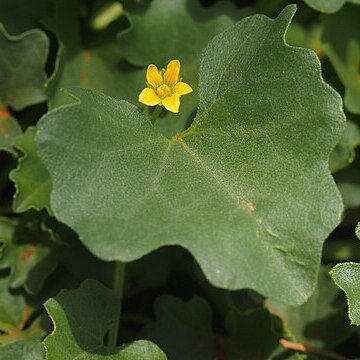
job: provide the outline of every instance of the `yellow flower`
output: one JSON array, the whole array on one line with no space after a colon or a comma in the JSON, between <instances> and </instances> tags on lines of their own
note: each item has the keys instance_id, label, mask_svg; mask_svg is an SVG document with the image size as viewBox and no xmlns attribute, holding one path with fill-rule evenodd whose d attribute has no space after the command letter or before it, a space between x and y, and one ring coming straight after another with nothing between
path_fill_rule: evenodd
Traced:
<instances>
[{"instance_id":1,"label":"yellow flower","mask_svg":"<svg viewBox=\"0 0 360 360\"><path fill-rule=\"evenodd\" d=\"M175 113L179 113L180 101L180 97L193 91L189 85L179 79L180 69L180 64L179 60L173 60L168 63L166 70L159 71L155 64L151 64L148 66L146 76L147 84L147 88L143 89L139 96L139 102L149 106L162 105L168 110Z\"/></svg>"}]
</instances>

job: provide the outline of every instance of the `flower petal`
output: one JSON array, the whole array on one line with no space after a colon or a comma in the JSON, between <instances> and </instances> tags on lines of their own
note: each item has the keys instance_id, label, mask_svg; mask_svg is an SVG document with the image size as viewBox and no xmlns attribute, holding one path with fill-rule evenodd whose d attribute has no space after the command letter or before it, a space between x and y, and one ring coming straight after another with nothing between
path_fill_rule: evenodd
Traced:
<instances>
[{"instance_id":1,"label":"flower petal","mask_svg":"<svg viewBox=\"0 0 360 360\"><path fill-rule=\"evenodd\" d=\"M165 108L169 111L174 113L178 113L179 112L180 102L180 96L177 94L175 93L170 96L163 99L162 98L162 103Z\"/></svg>"},{"instance_id":2,"label":"flower petal","mask_svg":"<svg viewBox=\"0 0 360 360\"><path fill-rule=\"evenodd\" d=\"M152 64L150 64L147 69L146 78L147 82L154 88L156 88L162 84L163 82L162 76L160 74L156 65Z\"/></svg>"},{"instance_id":3,"label":"flower petal","mask_svg":"<svg viewBox=\"0 0 360 360\"><path fill-rule=\"evenodd\" d=\"M161 101L159 97L156 94L154 90L149 88L144 88L146 89L143 89L139 96L138 101L146 105L153 106L159 104Z\"/></svg>"},{"instance_id":4,"label":"flower petal","mask_svg":"<svg viewBox=\"0 0 360 360\"><path fill-rule=\"evenodd\" d=\"M178 82L175 86L173 90L175 92L179 95L181 96L192 92L194 90L191 87L191 86L184 82Z\"/></svg>"},{"instance_id":5,"label":"flower petal","mask_svg":"<svg viewBox=\"0 0 360 360\"><path fill-rule=\"evenodd\" d=\"M167 68L164 74L164 78L165 82L166 83L171 86L173 86L178 82L180 70L180 64L179 60L173 60L168 63Z\"/></svg>"}]
</instances>

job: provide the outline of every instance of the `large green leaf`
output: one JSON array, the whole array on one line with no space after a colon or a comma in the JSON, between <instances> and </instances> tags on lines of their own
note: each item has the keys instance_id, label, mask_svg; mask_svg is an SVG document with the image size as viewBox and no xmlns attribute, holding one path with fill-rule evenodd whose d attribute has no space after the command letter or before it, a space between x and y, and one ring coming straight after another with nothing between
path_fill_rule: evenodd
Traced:
<instances>
[{"instance_id":1,"label":"large green leaf","mask_svg":"<svg viewBox=\"0 0 360 360\"><path fill-rule=\"evenodd\" d=\"M0 71L1 75L0 88L0 108L8 105L17 110L21 110L27 106L39 103L46 100L46 97L44 85L46 78L44 67L47 58L49 45L47 37L44 32L37 30L29 31L17 36L13 36L9 35L0 23Z\"/></svg>"},{"instance_id":2,"label":"large green leaf","mask_svg":"<svg viewBox=\"0 0 360 360\"><path fill-rule=\"evenodd\" d=\"M112 359L117 360L166 360L164 353L154 344L150 342L141 340L116 348L109 348L104 345L104 338L111 325L114 318L114 314L117 310L117 301L111 290L105 287L95 280L87 280L76 290L63 290L60 294L46 302L45 306L54 323L54 332L45 339L44 343L46 348L46 360L62 360L66 357L67 360L77 359L82 358L90 360Z\"/></svg>"},{"instance_id":3,"label":"large green leaf","mask_svg":"<svg viewBox=\"0 0 360 360\"><path fill-rule=\"evenodd\" d=\"M11 171L10 178L15 184L16 190L13 201L13 207L16 212L23 212L32 209L41 210L45 208L50 212L50 195L52 183L49 174L38 155L35 140L36 128L32 127L29 127L24 134L16 139L15 144L16 148L20 150L23 154L19 159L17 168Z\"/></svg>"},{"instance_id":4,"label":"large green leaf","mask_svg":"<svg viewBox=\"0 0 360 360\"><path fill-rule=\"evenodd\" d=\"M189 302L184 302L174 296L164 295L155 300L155 309L156 321L147 325L142 332L142 337L150 340L159 345L165 352L170 360L176 360L191 359L202 360L215 359L217 355L217 339L215 335L212 331L212 322L211 309L205 300L199 297L193 297Z\"/></svg>"},{"instance_id":5,"label":"large green leaf","mask_svg":"<svg viewBox=\"0 0 360 360\"><path fill-rule=\"evenodd\" d=\"M25 216L20 223L11 221L6 218L0 218L0 242L3 246L0 261L0 269L5 269L10 268L9 285L12 288L24 286L27 291L31 293L37 293L42 287L46 279L55 269L58 263L61 252L60 246L56 243L56 239L54 233L45 227L42 217Z\"/></svg>"},{"instance_id":6,"label":"large green leaf","mask_svg":"<svg viewBox=\"0 0 360 360\"><path fill-rule=\"evenodd\" d=\"M119 35L119 45L126 59L134 65L145 67L152 63L156 64L159 68L166 68L167 63L173 59L179 59L182 65L181 74L185 82L189 83L195 91L189 96L183 97L181 101L180 114L166 112L156 126L161 131L167 135L173 135L184 130L187 122L193 119L198 102L199 92L198 77L201 54L207 44L213 37L233 24L233 20L228 14L240 14L239 10L227 4L217 4L214 9L203 9L197 1L179 0L174 1L162 0L153 0L145 13L127 13L132 26ZM141 87L145 87L145 71L144 69ZM217 12L224 15L214 16ZM143 89L139 87L137 95Z\"/></svg>"},{"instance_id":7,"label":"large green leaf","mask_svg":"<svg viewBox=\"0 0 360 360\"><path fill-rule=\"evenodd\" d=\"M320 11L324 13L333 13L337 11L347 2L353 3L359 5L360 5L360 0L304 0L308 5L316 10Z\"/></svg>"},{"instance_id":8,"label":"large green leaf","mask_svg":"<svg viewBox=\"0 0 360 360\"><path fill-rule=\"evenodd\" d=\"M360 325L360 263L348 262L338 264L332 269L330 273L333 280L346 294L349 308L348 312L351 324L356 325ZM356 231L356 235L360 240L360 223L357 224Z\"/></svg>"},{"instance_id":9,"label":"large green leaf","mask_svg":"<svg viewBox=\"0 0 360 360\"><path fill-rule=\"evenodd\" d=\"M359 75L360 59L360 28L359 24L360 14L360 7L348 5L339 12L333 15L324 17L323 21L324 25L323 42L323 48L345 88L344 104L347 110L353 113L360 114L360 79Z\"/></svg>"},{"instance_id":10,"label":"large green leaf","mask_svg":"<svg viewBox=\"0 0 360 360\"><path fill-rule=\"evenodd\" d=\"M341 198L328 169L329 154L339 139L344 122L340 96L321 80L319 61L312 51L287 46L284 42L284 33L296 8L289 6L275 21L259 15L246 18L211 41L203 55L200 76L200 108L190 129L179 136L164 138L134 106L88 90L72 90L73 97L78 98L78 103L53 110L40 121L38 142L41 156L53 179L51 206L58 219L73 228L87 247L97 256L106 260L132 261L161 246L177 244L186 248L194 255L209 280L217 286L233 289L252 288L265 295L292 304L300 304L309 297L315 284L323 241L339 222L342 209Z\"/></svg>"}]
</instances>

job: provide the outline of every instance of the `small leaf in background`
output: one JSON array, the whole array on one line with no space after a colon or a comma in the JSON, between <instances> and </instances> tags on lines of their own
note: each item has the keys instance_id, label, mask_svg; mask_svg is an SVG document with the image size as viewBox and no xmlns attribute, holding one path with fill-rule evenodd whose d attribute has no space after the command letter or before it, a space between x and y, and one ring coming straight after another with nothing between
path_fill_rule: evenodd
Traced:
<instances>
[{"instance_id":1,"label":"small leaf in background","mask_svg":"<svg viewBox=\"0 0 360 360\"><path fill-rule=\"evenodd\" d=\"M306 303L298 307L285 306L268 303L270 309L280 316L284 322L284 325L292 340L313 348L322 349L331 349L339 343L350 336L350 328L344 313L345 302L338 287L336 287L328 273L327 267L321 267L319 274L317 285L313 294Z\"/></svg>"},{"instance_id":2,"label":"small leaf in background","mask_svg":"<svg viewBox=\"0 0 360 360\"><path fill-rule=\"evenodd\" d=\"M15 141L15 146L22 154L18 161L17 168L11 171L10 178L15 184L16 190L13 201L13 207L15 212L23 212L30 209L41 210L45 208L50 212L50 196L52 184L49 174L38 155L37 146L35 140L36 133L37 131L35 127L29 127L23 135L18 137Z\"/></svg>"},{"instance_id":3,"label":"small leaf in background","mask_svg":"<svg viewBox=\"0 0 360 360\"><path fill-rule=\"evenodd\" d=\"M323 22L324 30L322 39L323 45L323 49L329 59L345 88L344 105L348 111L356 114L360 114L360 79L359 75L360 59L360 28L359 24L360 12L360 7L353 5L347 5L340 11L333 15L324 17Z\"/></svg>"},{"instance_id":4,"label":"small leaf in background","mask_svg":"<svg viewBox=\"0 0 360 360\"><path fill-rule=\"evenodd\" d=\"M262 309L243 314L234 309L235 310L230 311L226 319L226 328L230 335L230 338L224 343L224 359L228 360L249 359L253 360L258 359L272 359L271 354L279 348L279 336L274 333L272 322L273 324L272 316L266 309Z\"/></svg>"},{"instance_id":5,"label":"small leaf in background","mask_svg":"<svg viewBox=\"0 0 360 360\"><path fill-rule=\"evenodd\" d=\"M1 76L0 87L0 108L10 106L16 110L20 110L28 106L42 102L46 100L46 96L44 84L46 80L46 76L44 68L47 59L49 47L49 42L45 33L39 30L31 30L20 35L12 36L7 33L4 27L0 23L0 72Z\"/></svg>"},{"instance_id":6,"label":"small leaf in background","mask_svg":"<svg viewBox=\"0 0 360 360\"><path fill-rule=\"evenodd\" d=\"M82 357L82 358L98 360L103 359L126 360L166 360L166 357L158 347L150 342L141 340L116 348L109 348L104 345L104 338L112 323L114 314L117 310L117 303L112 291L94 280L86 280L77 290L63 290L60 294L46 302L45 306L54 324L55 331L44 340L47 355L46 360L74 360Z\"/></svg>"},{"instance_id":7,"label":"small leaf in background","mask_svg":"<svg viewBox=\"0 0 360 360\"><path fill-rule=\"evenodd\" d=\"M338 264L329 272L336 285L340 287L345 293L347 298L348 306L348 314L352 325L360 325L360 263L349 262ZM355 233L359 240L360 238L360 222L357 226Z\"/></svg>"},{"instance_id":8,"label":"small leaf in background","mask_svg":"<svg viewBox=\"0 0 360 360\"><path fill-rule=\"evenodd\" d=\"M10 268L9 285L12 289L24 286L27 292L34 294L39 292L48 276L55 270L59 261L61 252L60 245L56 243L55 235L51 230L45 227L43 217L38 217L27 216L20 221L22 222L11 221L6 218L0 218L0 241L3 245L2 246L0 261L0 269L5 269Z\"/></svg>"},{"instance_id":9,"label":"small leaf in background","mask_svg":"<svg viewBox=\"0 0 360 360\"><path fill-rule=\"evenodd\" d=\"M215 335L212 331L212 319L211 310L207 302L203 299L199 297L194 297L187 302L185 302L173 296L167 295L163 295L156 300L154 307L156 321L145 326L141 334L144 338L152 341L158 345L167 355L169 360L176 360L191 359L202 360L215 359L217 355L217 345L218 341Z\"/></svg>"},{"instance_id":10,"label":"small leaf in background","mask_svg":"<svg viewBox=\"0 0 360 360\"><path fill-rule=\"evenodd\" d=\"M329 155L340 136L344 121L340 97L321 78L318 60L312 51L287 46L284 42L284 33L294 12L294 7L287 7L275 21L259 15L246 18L211 41L203 56L200 77L200 105L197 117L191 128L182 135L168 139L164 138L137 109L129 104L89 90L72 90L73 96L79 99L78 103L52 111L41 119L38 141L41 157L53 180L51 207L57 218L75 230L85 245L97 256L105 260L132 261L161 246L178 244L188 249L195 256L206 276L214 285L230 289L251 288L266 296L291 304L300 304L310 296L315 283L323 241L339 222L342 209L340 196L328 169ZM254 272L255 263L261 268ZM310 87L317 96L308 92Z\"/></svg>"},{"instance_id":11,"label":"small leaf in background","mask_svg":"<svg viewBox=\"0 0 360 360\"><path fill-rule=\"evenodd\" d=\"M304 0L308 5L316 10L320 11L324 13L332 13L336 12L341 9L342 6L347 2L360 5L360 0Z\"/></svg>"},{"instance_id":12,"label":"small leaf in background","mask_svg":"<svg viewBox=\"0 0 360 360\"><path fill-rule=\"evenodd\" d=\"M41 318L32 319L29 325L29 319L34 316L34 308L27 305L24 297L22 294L14 292L8 288L9 283L7 278L2 277L0 280L0 328L1 332L0 337L0 358L6 360L39 360L44 358L44 349L40 339L46 334L41 325Z\"/></svg>"},{"instance_id":13,"label":"small leaf in background","mask_svg":"<svg viewBox=\"0 0 360 360\"><path fill-rule=\"evenodd\" d=\"M34 339L23 341L19 341L4 345L0 345L0 356L1 360L44 360L45 356L45 352L44 347L40 339Z\"/></svg>"},{"instance_id":14,"label":"small leaf in background","mask_svg":"<svg viewBox=\"0 0 360 360\"><path fill-rule=\"evenodd\" d=\"M24 324L24 319L27 319L28 315L31 313L31 309L27 307L26 302L24 298L21 294L17 295L11 290L8 287L9 283L7 278L2 277L0 280L0 290L1 288L0 297L1 298L0 305L0 328L2 332L7 333L14 333L18 328L23 328ZM3 337L1 343L5 343L4 339ZM1 228L3 228L3 224L1 224Z\"/></svg>"},{"instance_id":15,"label":"small leaf in background","mask_svg":"<svg viewBox=\"0 0 360 360\"><path fill-rule=\"evenodd\" d=\"M52 0L0 0L0 21L11 35L15 35L34 28L39 27L39 20L50 15L52 6Z\"/></svg>"},{"instance_id":16,"label":"small leaf in background","mask_svg":"<svg viewBox=\"0 0 360 360\"><path fill-rule=\"evenodd\" d=\"M22 134L21 128L15 119L14 119L6 108L2 108L4 109L0 109L0 150L8 152L16 156L16 152L14 148L15 142L18 137Z\"/></svg>"},{"instance_id":17,"label":"small leaf in background","mask_svg":"<svg viewBox=\"0 0 360 360\"><path fill-rule=\"evenodd\" d=\"M234 22L229 14L237 10L230 4L222 3L216 4L214 8L204 9L195 1L179 0L175 1L161 0L155 0L150 3L147 13L127 13L132 27L119 34L119 46L126 60L132 64L144 68L143 78L145 74L145 68L151 63L155 64L160 68L165 68L167 63L173 59L179 59L182 65L181 75L188 84L193 88L194 92L189 96L182 98L181 111L176 115L166 112L156 124L156 128L168 136L181 132L185 129L187 123L193 119L198 103L199 94L198 77L201 54L208 42L215 36L233 24ZM140 90L146 84L143 80ZM125 12L128 7L124 6Z\"/></svg>"},{"instance_id":18,"label":"small leaf in background","mask_svg":"<svg viewBox=\"0 0 360 360\"><path fill-rule=\"evenodd\" d=\"M360 144L360 132L359 128L357 124L351 121L347 121L347 125L342 137L340 141L335 148L331 154L329 163L330 171L334 173L350 165L354 161L355 157L355 150Z\"/></svg>"}]
</instances>

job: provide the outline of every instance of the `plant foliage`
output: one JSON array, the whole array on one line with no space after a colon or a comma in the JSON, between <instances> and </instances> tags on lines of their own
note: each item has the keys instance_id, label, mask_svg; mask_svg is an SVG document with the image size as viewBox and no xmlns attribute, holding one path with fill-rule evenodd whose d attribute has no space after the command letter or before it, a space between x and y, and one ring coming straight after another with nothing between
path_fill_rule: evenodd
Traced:
<instances>
[{"instance_id":1,"label":"plant foliage","mask_svg":"<svg viewBox=\"0 0 360 360\"><path fill-rule=\"evenodd\" d=\"M360 249L352 231L360 218L360 126L360 2L356 0L305 0L300 2L255 0L1 0L0 11L0 360L73 360L77 359L164 360L349 359L359 357L358 330L360 323ZM159 102L180 100L179 114L166 111L161 104L156 108L139 103L139 94L145 87ZM194 90L178 100L178 87L185 82ZM178 73L162 70L169 64L182 64ZM153 63L161 73L146 70Z\"/></svg>"}]
</instances>

